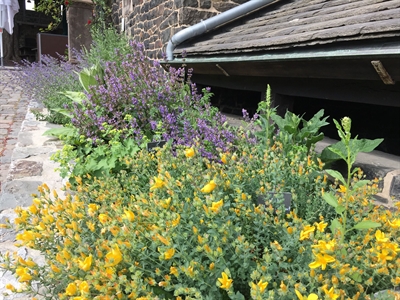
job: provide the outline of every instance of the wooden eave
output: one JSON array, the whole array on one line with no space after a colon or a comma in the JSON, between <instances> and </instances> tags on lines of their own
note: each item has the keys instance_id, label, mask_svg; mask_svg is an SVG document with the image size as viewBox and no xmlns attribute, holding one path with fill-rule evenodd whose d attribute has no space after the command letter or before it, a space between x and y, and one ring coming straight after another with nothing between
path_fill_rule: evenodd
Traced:
<instances>
[{"instance_id":1,"label":"wooden eave","mask_svg":"<svg viewBox=\"0 0 400 300\"><path fill-rule=\"evenodd\" d=\"M179 58L167 63L173 66L178 67L184 64L188 67L194 69L195 74L203 74L227 76L281 77L304 78L342 79L357 80L381 80L381 79L370 62L379 60L393 79L400 82L400 41L389 41L381 40L374 46L370 44L350 44L333 47L307 47L307 49L294 49L283 51L273 51L236 55L202 56L196 57L190 56L184 59Z\"/></svg>"}]
</instances>

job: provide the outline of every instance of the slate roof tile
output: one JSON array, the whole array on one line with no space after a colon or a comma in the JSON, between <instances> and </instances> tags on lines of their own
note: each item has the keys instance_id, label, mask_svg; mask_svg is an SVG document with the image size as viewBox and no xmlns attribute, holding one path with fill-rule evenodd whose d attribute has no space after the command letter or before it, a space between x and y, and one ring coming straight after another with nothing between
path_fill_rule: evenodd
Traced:
<instances>
[{"instance_id":1,"label":"slate roof tile","mask_svg":"<svg viewBox=\"0 0 400 300\"><path fill-rule=\"evenodd\" d=\"M321 45L347 41L358 41L382 38L395 38L400 37L400 0L286 0L281 0L261 10L225 25L201 36L187 41L177 47L175 53L179 54L184 48L189 55L213 55L243 52L251 52L284 49L291 47L305 47L317 44Z\"/></svg>"}]
</instances>

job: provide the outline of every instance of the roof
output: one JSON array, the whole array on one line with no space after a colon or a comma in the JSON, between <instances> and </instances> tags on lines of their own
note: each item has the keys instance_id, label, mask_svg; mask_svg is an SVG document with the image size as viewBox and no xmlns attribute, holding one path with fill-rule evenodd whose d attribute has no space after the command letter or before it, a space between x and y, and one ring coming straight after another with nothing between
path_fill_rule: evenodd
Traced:
<instances>
[{"instance_id":1,"label":"roof","mask_svg":"<svg viewBox=\"0 0 400 300\"><path fill-rule=\"evenodd\" d=\"M174 54L180 54L184 49L187 53L187 57L208 57L229 56L246 53L251 55L293 49L308 49L312 46L333 46L351 42L366 43L381 41L394 41L396 53L400 46L400 0L282 0L233 22L222 26L211 32L184 42L175 49ZM383 44L377 44L381 50Z\"/></svg>"}]
</instances>

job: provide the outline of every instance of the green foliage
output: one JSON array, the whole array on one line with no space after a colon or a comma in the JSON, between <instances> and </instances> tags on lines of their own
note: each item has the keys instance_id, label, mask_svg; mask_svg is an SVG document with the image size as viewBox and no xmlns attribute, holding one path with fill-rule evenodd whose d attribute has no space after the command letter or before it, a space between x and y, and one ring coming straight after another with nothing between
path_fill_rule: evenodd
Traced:
<instances>
[{"instance_id":1,"label":"green foliage","mask_svg":"<svg viewBox=\"0 0 400 300\"><path fill-rule=\"evenodd\" d=\"M266 97L265 101L261 101L258 106L257 112L259 116L255 121L256 125L260 126L261 130L254 132L259 141L262 145L267 146L272 138L274 133L275 125L271 121L272 116L276 115L276 108L272 106L271 89L270 85L267 85Z\"/></svg>"},{"instance_id":2,"label":"green foliage","mask_svg":"<svg viewBox=\"0 0 400 300\"><path fill-rule=\"evenodd\" d=\"M98 140L96 145L89 139L87 139L83 136L77 136L77 132L75 128L68 128L72 131L62 132L62 138L65 144L63 149L52 155L52 159L60 164L59 170L61 176L69 178L71 183L75 183L75 177L90 174L93 176L100 177L118 173L122 170L130 170L124 158L134 156L141 148L145 148L146 142L139 146L135 140L130 138L127 139L123 137L129 135L129 130L117 130L104 123L104 128L101 132L106 139ZM47 134L54 133L50 129ZM60 134L58 131L53 134Z\"/></svg>"},{"instance_id":3,"label":"green foliage","mask_svg":"<svg viewBox=\"0 0 400 300\"><path fill-rule=\"evenodd\" d=\"M284 139L285 143L289 148L289 145L297 145L301 144L306 146L309 151L317 142L323 140L324 134L319 132L320 128L329 124L325 120L329 117L322 118L324 113L324 109L322 109L318 112L308 121L299 116L298 116L288 110L283 118L276 114L271 116L271 119L275 122L279 129L280 133L285 132L286 133Z\"/></svg>"},{"instance_id":4,"label":"green foliage","mask_svg":"<svg viewBox=\"0 0 400 300\"><path fill-rule=\"evenodd\" d=\"M99 65L104 66L108 62L116 62L119 64L124 57L128 54L131 53L131 49L129 45L129 38L126 36L118 33L114 27L107 26L104 28L93 28L91 31L92 39L93 41L90 49L86 49L84 55L85 59L89 65Z\"/></svg>"},{"instance_id":5,"label":"green foliage","mask_svg":"<svg viewBox=\"0 0 400 300\"><path fill-rule=\"evenodd\" d=\"M294 147L305 145L308 151L319 141L323 139L324 134L320 132L321 127L328 125L326 121L327 117L323 118L324 110L318 112L308 121L301 116L299 116L289 111L288 110L283 118L276 113L276 107L272 108L271 95L271 87L268 85L266 93L266 100L260 102L257 112L259 115L255 123L262 129L258 131L255 134L260 142L260 146L268 146L272 138L279 140L284 144L284 148L289 151ZM277 135L275 130L278 129L279 133Z\"/></svg>"},{"instance_id":6,"label":"green foliage","mask_svg":"<svg viewBox=\"0 0 400 300\"><path fill-rule=\"evenodd\" d=\"M327 203L334 207L337 213L341 216L342 222L335 220L331 228L334 230L339 230L342 243L344 241L346 234L354 229L361 230L379 227L382 225L381 224L367 220L361 221L349 229L347 225L348 211L350 209L351 197L360 189L370 182L367 180L358 180L352 185L352 176L358 171L357 169L353 170L353 165L359 152L370 152L383 141L383 139L369 140L365 139L361 140L357 140L357 137L353 139L351 137L351 118L345 117L341 120L341 124L334 120L341 141L330 146L324 149L322 156L326 159L332 160L337 159L342 159L346 162L347 168L347 175L345 179L338 171L327 169L326 172L341 184L344 192L344 200L341 204L332 193L325 193L323 197Z\"/></svg>"},{"instance_id":7,"label":"green foliage","mask_svg":"<svg viewBox=\"0 0 400 300\"><path fill-rule=\"evenodd\" d=\"M239 153L221 153L224 164L201 157L196 147L189 149L178 147L171 156L171 145L152 153L141 151L130 153L126 149L127 145L118 144L103 157L112 157L116 151L123 151L125 171L105 176L101 180L93 179L93 169L85 178L77 177L73 197L50 199L50 193L44 186L26 217L19 218L20 229L31 233L43 224L47 228L34 240L29 240L28 234L23 233L17 238L28 246L45 252L47 263L38 276L32 274L32 280L45 281L50 278L61 283L49 285L48 295L58 295L59 299L66 299L71 292L70 285L77 285L76 296L80 295L90 299L101 299L100 295L115 295L119 293L126 299L128 295L143 296L169 299L170 295L200 299L249 299L261 294L268 295L281 280L287 280L289 273L296 274L302 271L303 265L310 262L310 253L298 254L302 244L298 239L301 230L294 231L287 229L302 226L303 222L294 212L287 216L282 208L266 199L263 205L256 204L256 195L273 191L291 190L295 195L298 190L312 188L305 184L283 179L280 161L284 159L282 150L278 144L274 150L266 149L260 158L256 148L243 144ZM300 165L308 163L306 159L293 161L294 176L301 177L297 172ZM234 280L232 284L223 281L223 273ZM78 288L84 280L90 286L88 290ZM294 299L293 290L281 299ZM266 178L266 174L277 181L273 184ZM307 171L319 168L315 165L309 165ZM51 215L56 222L44 221ZM110 268L111 258L118 262ZM110 282L114 289L107 289ZM71 272L75 277L65 276ZM270 283L264 286L259 282ZM69 268L68 261L73 262ZM87 270L84 261L89 265ZM132 281L138 284L127 284Z\"/></svg>"}]
</instances>

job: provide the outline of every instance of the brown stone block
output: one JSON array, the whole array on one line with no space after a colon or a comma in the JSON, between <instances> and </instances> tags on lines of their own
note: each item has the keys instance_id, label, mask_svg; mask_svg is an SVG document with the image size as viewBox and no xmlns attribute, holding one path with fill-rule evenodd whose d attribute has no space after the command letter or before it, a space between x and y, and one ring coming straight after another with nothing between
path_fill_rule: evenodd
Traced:
<instances>
[{"instance_id":1,"label":"brown stone block","mask_svg":"<svg viewBox=\"0 0 400 300\"><path fill-rule=\"evenodd\" d=\"M43 164L44 163L40 162L21 160L22 161L17 161L14 165L14 166L10 172L10 175L15 179L34 176L39 176L42 174L43 168Z\"/></svg>"}]
</instances>

